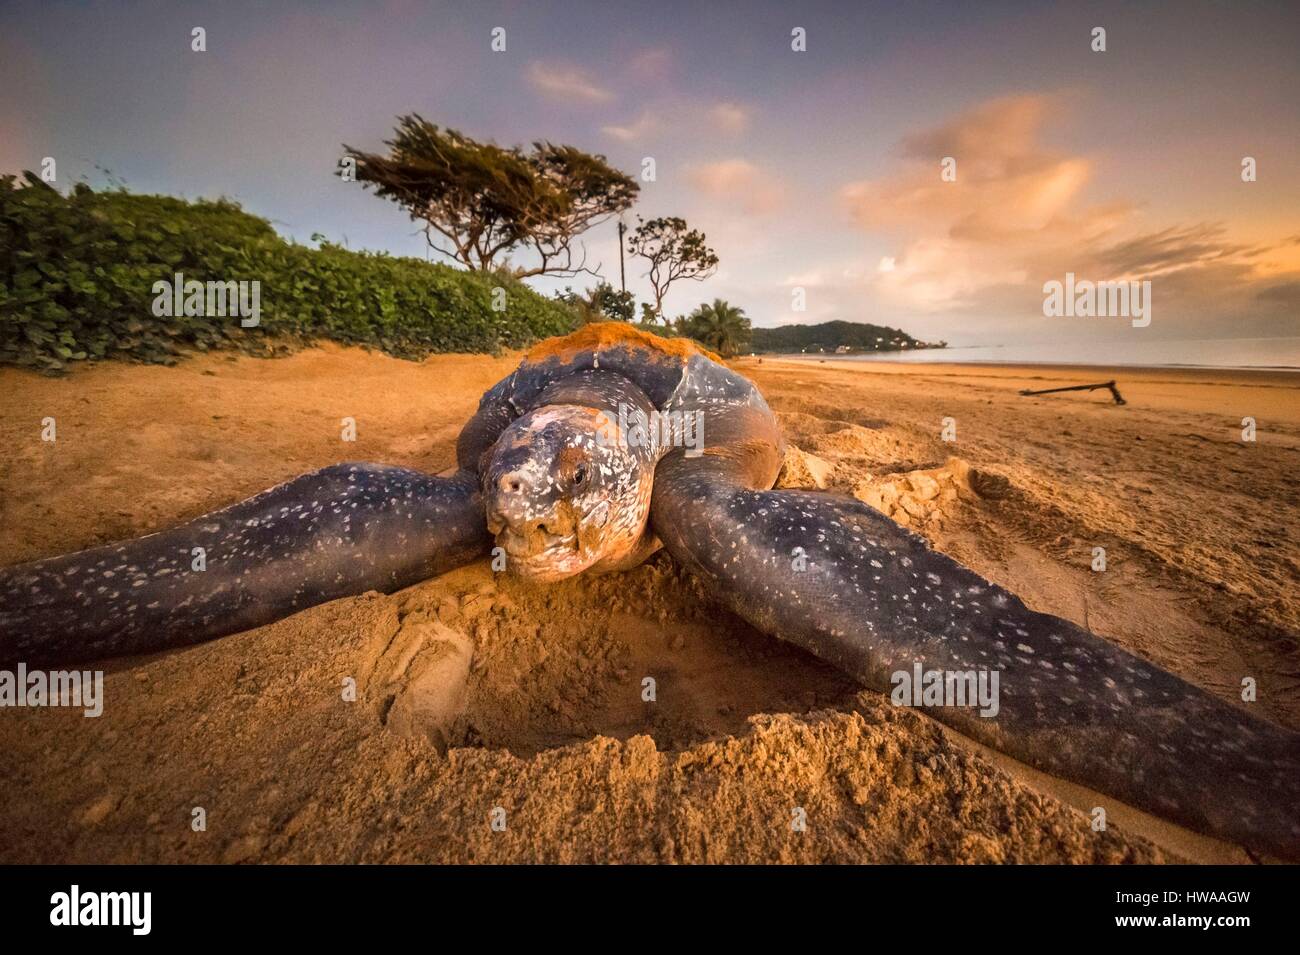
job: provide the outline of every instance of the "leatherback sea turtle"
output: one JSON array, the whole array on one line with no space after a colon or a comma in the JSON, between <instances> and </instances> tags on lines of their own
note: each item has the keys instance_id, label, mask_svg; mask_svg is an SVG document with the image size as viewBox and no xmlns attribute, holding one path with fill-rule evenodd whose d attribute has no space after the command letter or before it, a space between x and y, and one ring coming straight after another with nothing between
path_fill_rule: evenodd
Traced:
<instances>
[{"instance_id":1,"label":"leatherback sea turtle","mask_svg":"<svg viewBox=\"0 0 1300 955\"><path fill-rule=\"evenodd\" d=\"M1300 735L1253 717L1065 620L1029 610L1018 598L951 560L864 503L829 493L771 490L784 455L778 422L754 385L685 340L669 340L605 322L535 346L513 373L487 392L457 441L458 472L446 477L377 464L343 463L308 474L171 530L0 571L0 660L51 663L169 648L266 624L323 601L373 590L391 592L489 554L507 570L540 581L633 567L661 546L710 585L719 600L760 630L793 642L877 690L890 690L893 674L918 670L957 675L998 672L1000 690L996 716L969 706L933 706L928 713L987 746L1195 829L1291 859L1300 859Z\"/></svg>"}]
</instances>

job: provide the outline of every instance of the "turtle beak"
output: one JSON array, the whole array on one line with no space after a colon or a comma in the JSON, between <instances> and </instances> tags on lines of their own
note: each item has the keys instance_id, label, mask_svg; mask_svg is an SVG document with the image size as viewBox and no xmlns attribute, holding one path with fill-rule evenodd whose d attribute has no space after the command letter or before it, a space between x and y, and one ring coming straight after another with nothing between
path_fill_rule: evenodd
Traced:
<instances>
[{"instance_id":1,"label":"turtle beak","mask_svg":"<svg viewBox=\"0 0 1300 955\"><path fill-rule=\"evenodd\" d=\"M532 476L523 470L507 470L492 476L485 484L485 506L488 530L506 552L508 566L526 576L542 576L541 568L557 559L572 558L579 550L579 538L571 516L566 519L566 507L550 495L546 489L535 489Z\"/></svg>"},{"instance_id":2,"label":"turtle beak","mask_svg":"<svg viewBox=\"0 0 1300 955\"><path fill-rule=\"evenodd\" d=\"M495 535L509 529L521 537L535 531L546 537L563 536L563 522L556 502L545 491L539 492L534 489L528 475L519 471L509 471L494 479L491 487L485 489L486 512L489 531Z\"/></svg>"},{"instance_id":3,"label":"turtle beak","mask_svg":"<svg viewBox=\"0 0 1300 955\"><path fill-rule=\"evenodd\" d=\"M545 409L514 422L495 442L481 477L487 527L506 554L506 569L521 576L543 581L561 579L584 571L601 549L601 530L613 518L611 503L597 500L593 506L574 498L574 458L581 457L580 464L587 465L587 452L581 450L590 425L590 412L572 411L575 421L569 422L563 409Z\"/></svg>"},{"instance_id":4,"label":"turtle beak","mask_svg":"<svg viewBox=\"0 0 1300 955\"><path fill-rule=\"evenodd\" d=\"M535 496L529 475L520 470L511 470L492 478L484 489L489 531L496 535L507 526L521 527L536 520L535 511Z\"/></svg>"}]
</instances>

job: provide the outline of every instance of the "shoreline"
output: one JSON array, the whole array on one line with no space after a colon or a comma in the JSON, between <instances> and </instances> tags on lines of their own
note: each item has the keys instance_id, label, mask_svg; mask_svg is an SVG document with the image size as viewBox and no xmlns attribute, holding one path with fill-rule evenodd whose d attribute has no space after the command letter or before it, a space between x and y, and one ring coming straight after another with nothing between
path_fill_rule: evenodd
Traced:
<instances>
[{"instance_id":1,"label":"shoreline","mask_svg":"<svg viewBox=\"0 0 1300 955\"><path fill-rule=\"evenodd\" d=\"M782 353L755 353L742 356L746 360L760 360L810 362L834 361L841 364L883 365L917 367L931 366L966 367L976 366L1029 368L1098 369L1122 371L1195 371L1300 374L1300 366L1288 365L1217 365L1186 363L1148 364L1133 364L1074 362L1057 362L1042 360L1025 361L984 359L961 360L907 360L826 354L818 355Z\"/></svg>"}]
</instances>

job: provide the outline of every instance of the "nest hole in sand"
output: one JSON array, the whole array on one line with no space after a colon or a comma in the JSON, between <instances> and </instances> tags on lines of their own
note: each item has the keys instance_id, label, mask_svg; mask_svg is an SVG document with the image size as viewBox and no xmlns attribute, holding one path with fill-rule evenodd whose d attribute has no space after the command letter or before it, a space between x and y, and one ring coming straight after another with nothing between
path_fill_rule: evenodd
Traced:
<instances>
[{"instance_id":1,"label":"nest hole in sand","mask_svg":"<svg viewBox=\"0 0 1300 955\"><path fill-rule=\"evenodd\" d=\"M439 750L465 746L504 749L521 758L599 736L627 739L640 734L652 736L659 751L684 750L702 741L746 734L751 715L849 708L861 687L806 652L761 633L704 595L699 583L662 553L632 571L541 588L493 574L486 563L468 567L395 596L393 613L384 618L371 638L371 665L366 692L380 721L394 733L428 738Z\"/></svg>"}]
</instances>

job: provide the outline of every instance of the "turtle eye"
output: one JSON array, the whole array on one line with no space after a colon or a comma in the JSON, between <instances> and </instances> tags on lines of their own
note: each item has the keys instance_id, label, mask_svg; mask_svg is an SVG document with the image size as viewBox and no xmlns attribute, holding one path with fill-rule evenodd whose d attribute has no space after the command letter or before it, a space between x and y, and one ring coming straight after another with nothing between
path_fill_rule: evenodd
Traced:
<instances>
[{"instance_id":1,"label":"turtle eye","mask_svg":"<svg viewBox=\"0 0 1300 955\"><path fill-rule=\"evenodd\" d=\"M580 465L575 470L573 476L573 483L575 487L579 487L583 485L587 476L586 466Z\"/></svg>"}]
</instances>

